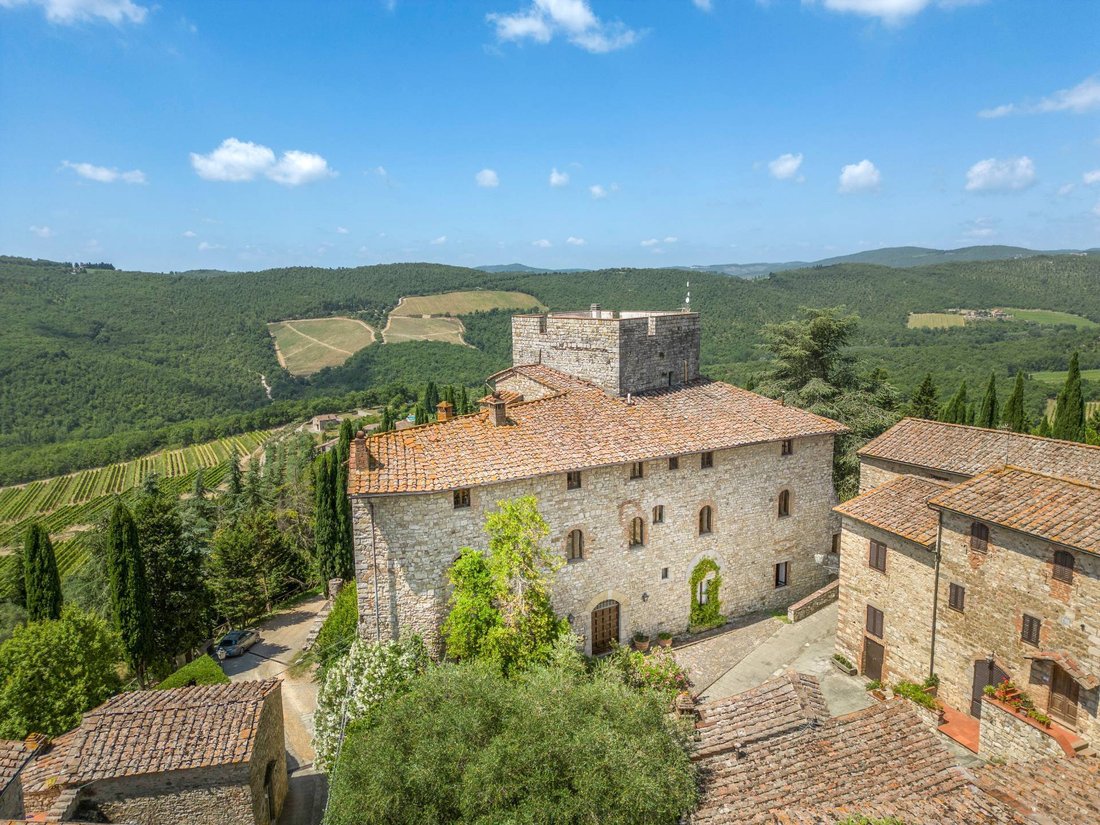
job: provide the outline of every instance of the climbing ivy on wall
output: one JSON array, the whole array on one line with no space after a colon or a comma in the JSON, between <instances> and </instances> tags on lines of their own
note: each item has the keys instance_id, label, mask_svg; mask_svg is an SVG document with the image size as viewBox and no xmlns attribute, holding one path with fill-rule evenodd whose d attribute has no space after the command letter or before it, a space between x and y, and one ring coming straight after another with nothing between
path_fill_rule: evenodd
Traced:
<instances>
[{"instance_id":1,"label":"climbing ivy on wall","mask_svg":"<svg viewBox=\"0 0 1100 825\"><path fill-rule=\"evenodd\" d=\"M718 564L713 559L705 558L698 562L692 572L690 580L690 596L691 600L690 621L693 628L701 626L705 627L719 625L725 620L720 611L719 589L722 581ZM706 601L702 604L698 599L698 585L712 571L715 575L705 584Z\"/></svg>"}]
</instances>

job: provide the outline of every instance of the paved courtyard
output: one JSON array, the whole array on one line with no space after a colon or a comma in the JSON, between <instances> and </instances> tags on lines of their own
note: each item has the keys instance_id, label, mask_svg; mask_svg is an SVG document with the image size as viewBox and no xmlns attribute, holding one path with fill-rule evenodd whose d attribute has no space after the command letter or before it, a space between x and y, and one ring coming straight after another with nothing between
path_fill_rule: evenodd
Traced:
<instances>
[{"instance_id":1,"label":"paved courtyard","mask_svg":"<svg viewBox=\"0 0 1100 825\"><path fill-rule=\"evenodd\" d=\"M705 692L707 688L752 651L775 634L784 624L769 614L756 614L733 620L721 634L673 648L673 653L678 664L686 670L696 693Z\"/></svg>"}]
</instances>

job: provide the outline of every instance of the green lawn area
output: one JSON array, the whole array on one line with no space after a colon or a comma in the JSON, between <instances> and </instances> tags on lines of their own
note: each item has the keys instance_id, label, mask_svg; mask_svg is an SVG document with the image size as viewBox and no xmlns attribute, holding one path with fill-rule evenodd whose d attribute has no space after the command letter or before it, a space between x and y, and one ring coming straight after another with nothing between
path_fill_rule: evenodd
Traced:
<instances>
[{"instance_id":1,"label":"green lawn area","mask_svg":"<svg viewBox=\"0 0 1100 825\"><path fill-rule=\"evenodd\" d=\"M454 316L499 308L503 309L526 310L542 306L538 300L529 294L519 292L491 290L472 290L451 292L424 296L410 296L402 298L398 306L391 312L391 316L450 315Z\"/></svg>"},{"instance_id":2,"label":"green lawn area","mask_svg":"<svg viewBox=\"0 0 1100 825\"><path fill-rule=\"evenodd\" d=\"M1051 325L1060 324L1071 324L1079 329L1098 328L1100 324L1079 315L1064 312L1036 309L1004 308L1006 312L1010 313L1014 320L1020 320L1034 323Z\"/></svg>"},{"instance_id":3,"label":"green lawn area","mask_svg":"<svg viewBox=\"0 0 1100 825\"><path fill-rule=\"evenodd\" d=\"M965 326L965 319L961 314L932 312L930 313L909 313L907 324L908 328L934 328L961 327Z\"/></svg>"}]
</instances>

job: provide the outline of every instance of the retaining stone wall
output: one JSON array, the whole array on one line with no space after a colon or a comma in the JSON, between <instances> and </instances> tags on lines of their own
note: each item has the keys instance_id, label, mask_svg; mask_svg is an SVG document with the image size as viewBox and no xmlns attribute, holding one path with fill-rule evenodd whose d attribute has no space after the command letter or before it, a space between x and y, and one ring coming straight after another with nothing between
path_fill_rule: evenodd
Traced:
<instances>
[{"instance_id":1,"label":"retaining stone wall","mask_svg":"<svg viewBox=\"0 0 1100 825\"><path fill-rule=\"evenodd\" d=\"M986 759L1010 762L1019 762L1053 758L1064 758L1066 754L1056 740L1050 736L1031 720L1023 719L989 698L983 698L981 722L979 732L979 755Z\"/></svg>"},{"instance_id":2,"label":"retaining stone wall","mask_svg":"<svg viewBox=\"0 0 1100 825\"><path fill-rule=\"evenodd\" d=\"M825 606L837 600L839 589L839 580L835 580L818 590L788 607L787 617L790 622L797 622L815 613Z\"/></svg>"}]
</instances>

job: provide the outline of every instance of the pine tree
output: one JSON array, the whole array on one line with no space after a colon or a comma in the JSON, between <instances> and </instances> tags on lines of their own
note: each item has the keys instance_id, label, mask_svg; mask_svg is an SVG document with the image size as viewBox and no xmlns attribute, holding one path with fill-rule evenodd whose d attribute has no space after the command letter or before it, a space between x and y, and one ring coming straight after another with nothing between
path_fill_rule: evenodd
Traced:
<instances>
[{"instance_id":1,"label":"pine tree","mask_svg":"<svg viewBox=\"0 0 1100 825\"><path fill-rule=\"evenodd\" d=\"M938 391L930 371L925 377L910 401L906 414L911 417L934 420L938 417L939 412Z\"/></svg>"},{"instance_id":2,"label":"pine tree","mask_svg":"<svg viewBox=\"0 0 1100 825\"><path fill-rule=\"evenodd\" d=\"M1052 432L1053 438L1081 442L1085 441L1085 406L1082 392L1078 353L1075 352L1072 356L1065 384L1057 397Z\"/></svg>"},{"instance_id":3,"label":"pine tree","mask_svg":"<svg viewBox=\"0 0 1100 825\"><path fill-rule=\"evenodd\" d=\"M994 429L999 425L1000 420L996 389L996 375L991 371L989 382L977 413L975 424L980 427Z\"/></svg>"},{"instance_id":4,"label":"pine tree","mask_svg":"<svg viewBox=\"0 0 1100 825\"><path fill-rule=\"evenodd\" d=\"M960 385L958 389L945 406L940 416L940 420L947 423L951 423L964 424L968 423L969 413L967 406L967 387L965 379Z\"/></svg>"},{"instance_id":5,"label":"pine tree","mask_svg":"<svg viewBox=\"0 0 1100 825\"><path fill-rule=\"evenodd\" d=\"M1030 431L1030 423L1024 407L1024 378L1022 372L1017 372L1013 390L1003 410L1003 422L1011 431L1019 433L1026 433Z\"/></svg>"},{"instance_id":6,"label":"pine tree","mask_svg":"<svg viewBox=\"0 0 1100 825\"><path fill-rule=\"evenodd\" d=\"M260 473L259 462L253 458L249 463L249 467L245 479L243 497L246 507L251 510L260 509L265 503L265 492L263 480Z\"/></svg>"},{"instance_id":7,"label":"pine tree","mask_svg":"<svg viewBox=\"0 0 1100 825\"><path fill-rule=\"evenodd\" d=\"M153 651L153 627L144 561L140 548L136 526L132 515L119 498L112 511L108 525L106 551L112 610L114 624L120 635L127 660L136 674L140 684L145 685L145 672Z\"/></svg>"},{"instance_id":8,"label":"pine tree","mask_svg":"<svg viewBox=\"0 0 1100 825\"><path fill-rule=\"evenodd\" d=\"M206 490L204 478L204 468L200 467L196 472L192 488L192 500L205 501L206 497Z\"/></svg>"},{"instance_id":9,"label":"pine tree","mask_svg":"<svg viewBox=\"0 0 1100 825\"><path fill-rule=\"evenodd\" d=\"M25 601L28 621L35 621L60 618L62 603L61 585L54 552L48 532L38 522L34 522L27 528L23 552L23 565L25 580Z\"/></svg>"}]
</instances>

